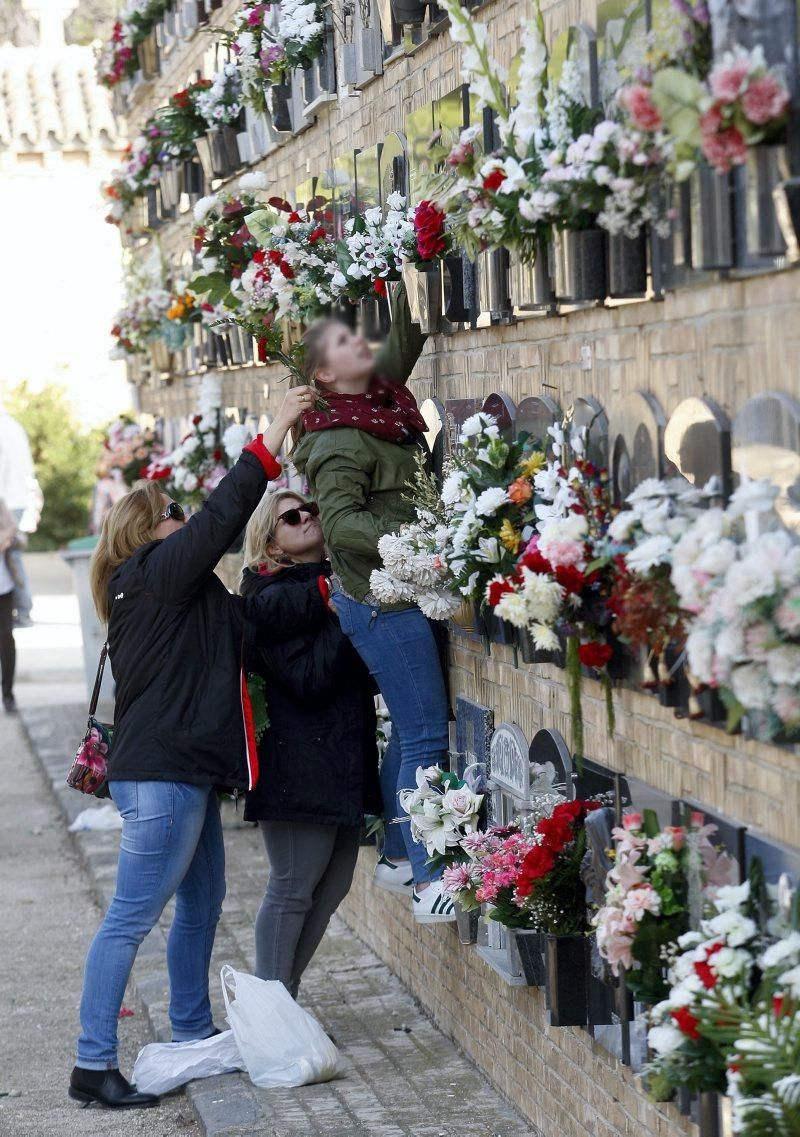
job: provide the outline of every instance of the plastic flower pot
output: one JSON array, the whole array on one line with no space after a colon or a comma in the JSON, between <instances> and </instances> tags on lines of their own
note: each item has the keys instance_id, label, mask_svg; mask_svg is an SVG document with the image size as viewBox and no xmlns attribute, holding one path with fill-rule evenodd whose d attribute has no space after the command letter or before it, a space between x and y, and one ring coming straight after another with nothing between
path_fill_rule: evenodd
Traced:
<instances>
[{"instance_id":1,"label":"plastic flower pot","mask_svg":"<svg viewBox=\"0 0 800 1137\"><path fill-rule=\"evenodd\" d=\"M460 606L450 618L450 622L466 631L473 633L478 633L480 629L480 625L476 616L474 604L465 599Z\"/></svg>"},{"instance_id":2,"label":"plastic flower pot","mask_svg":"<svg viewBox=\"0 0 800 1137\"><path fill-rule=\"evenodd\" d=\"M800 258L800 177L791 177L783 181L774 191L774 201L776 213L789 258L794 261Z\"/></svg>"},{"instance_id":3,"label":"plastic flower pot","mask_svg":"<svg viewBox=\"0 0 800 1137\"><path fill-rule=\"evenodd\" d=\"M480 310L489 313L492 323L506 324L513 322L513 312L510 295L509 279L509 255L506 249L501 248L480 253L477 258L476 265Z\"/></svg>"},{"instance_id":4,"label":"plastic flower pot","mask_svg":"<svg viewBox=\"0 0 800 1137\"><path fill-rule=\"evenodd\" d=\"M587 1026L587 941L584 935L556 935L546 934L545 939L546 978L545 991L550 1026Z\"/></svg>"},{"instance_id":5,"label":"plastic flower pot","mask_svg":"<svg viewBox=\"0 0 800 1137\"><path fill-rule=\"evenodd\" d=\"M480 909L465 911L456 900L454 906L459 943L463 945L470 945L477 943L478 925L480 914Z\"/></svg>"},{"instance_id":6,"label":"plastic flower pot","mask_svg":"<svg viewBox=\"0 0 800 1137\"><path fill-rule=\"evenodd\" d=\"M201 135L195 139L195 147L201 166L205 181L210 183L216 175L212 159L210 143L207 135Z\"/></svg>"},{"instance_id":7,"label":"plastic flower pot","mask_svg":"<svg viewBox=\"0 0 800 1137\"><path fill-rule=\"evenodd\" d=\"M707 271L730 269L733 265L732 183L730 175L718 173L706 163L700 163L693 174L690 186L692 268Z\"/></svg>"},{"instance_id":8,"label":"plastic flower pot","mask_svg":"<svg viewBox=\"0 0 800 1137\"><path fill-rule=\"evenodd\" d=\"M159 181L162 211L171 212L178 204L180 196L180 164L176 161L164 165Z\"/></svg>"},{"instance_id":9,"label":"plastic flower pot","mask_svg":"<svg viewBox=\"0 0 800 1137\"><path fill-rule=\"evenodd\" d=\"M282 132L289 132L292 128L290 111L291 95L291 85L288 80L272 86L270 90L271 100L271 118L275 130Z\"/></svg>"},{"instance_id":10,"label":"plastic flower pot","mask_svg":"<svg viewBox=\"0 0 800 1137\"><path fill-rule=\"evenodd\" d=\"M565 657L563 649L552 651L537 649L530 633L525 629L517 629L517 641L523 662L530 664L551 664L563 669L565 665Z\"/></svg>"},{"instance_id":11,"label":"plastic flower pot","mask_svg":"<svg viewBox=\"0 0 800 1137\"><path fill-rule=\"evenodd\" d=\"M544 954L545 946L545 937L542 933L529 929L513 929L512 931L521 963L523 974L528 985L540 987L544 985L546 978L545 958Z\"/></svg>"},{"instance_id":12,"label":"plastic flower pot","mask_svg":"<svg viewBox=\"0 0 800 1137\"><path fill-rule=\"evenodd\" d=\"M181 17L184 29L187 33L193 30L197 27L199 20L199 7L198 0L183 0L181 11Z\"/></svg>"},{"instance_id":13,"label":"plastic flower pot","mask_svg":"<svg viewBox=\"0 0 800 1137\"><path fill-rule=\"evenodd\" d=\"M735 170L736 200L736 237L737 265L746 267L754 262L782 257L788 249L778 219L774 195L777 187L781 184L783 173L787 168L785 147L776 145L760 145L748 147L746 162Z\"/></svg>"},{"instance_id":14,"label":"plastic flower pot","mask_svg":"<svg viewBox=\"0 0 800 1137\"><path fill-rule=\"evenodd\" d=\"M550 310L554 308L555 299L552 284L547 244L541 240L533 263L524 261L517 255L512 255L510 261L510 278L509 282L512 304L523 311Z\"/></svg>"},{"instance_id":15,"label":"plastic flower pot","mask_svg":"<svg viewBox=\"0 0 800 1137\"><path fill-rule=\"evenodd\" d=\"M478 628L492 643L503 644L516 644L516 631L511 624L496 616L490 606L483 607L479 601L474 601L475 618Z\"/></svg>"},{"instance_id":16,"label":"plastic flower pot","mask_svg":"<svg viewBox=\"0 0 800 1137\"><path fill-rule=\"evenodd\" d=\"M644 227L637 237L631 238L621 234L609 234L607 240L607 290L608 296L615 299L632 298L644 296L647 290L647 236Z\"/></svg>"},{"instance_id":17,"label":"plastic flower pot","mask_svg":"<svg viewBox=\"0 0 800 1137\"><path fill-rule=\"evenodd\" d=\"M393 17L398 26L409 25L420 26L423 22L428 4L422 0L391 0L391 8Z\"/></svg>"},{"instance_id":18,"label":"plastic flower pot","mask_svg":"<svg viewBox=\"0 0 800 1137\"><path fill-rule=\"evenodd\" d=\"M598 227L584 230L556 230L553 239L553 260L554 290L557 301L572 303L604 300L606 293L606 233Z\"/></svg>"}]
</instances>

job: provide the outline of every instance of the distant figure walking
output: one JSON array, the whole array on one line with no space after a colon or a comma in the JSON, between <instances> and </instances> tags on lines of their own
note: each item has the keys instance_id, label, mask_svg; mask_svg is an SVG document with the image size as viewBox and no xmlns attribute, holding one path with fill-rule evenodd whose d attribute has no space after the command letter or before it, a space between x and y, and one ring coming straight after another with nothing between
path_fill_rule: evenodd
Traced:
<instances>
[{"instance_id":1,"label":"distant figure walking","mask_svg":"<svg viewBox=\"0 0 800 1137\"><path fill-rule=\"evenodd\" d=\"M16 523L17 539L5 555L13 579L13 607L16 613L14 624L18 627L28 627L32 625L31 613L32 599L22 555L28 536L36 531L41 513L42 495L36 476L28 438L23 426L9 414L0 402L0 496Z\"/></svg>"},{"instance_id":2,"label":"distant figure walking","mask_svg":"<svg viewBox=\"0 0 800 1137\"><path fill-rule=\"evenodd\" d=\"M17 708L13 692L16 658L16 650L13 632L14 612L15 580L9 564L18 536L16 521L1 498L0 500L0 673L2 685L2 700L4 709L7 714L16 714Z\"/></svg>"}]
</instances>

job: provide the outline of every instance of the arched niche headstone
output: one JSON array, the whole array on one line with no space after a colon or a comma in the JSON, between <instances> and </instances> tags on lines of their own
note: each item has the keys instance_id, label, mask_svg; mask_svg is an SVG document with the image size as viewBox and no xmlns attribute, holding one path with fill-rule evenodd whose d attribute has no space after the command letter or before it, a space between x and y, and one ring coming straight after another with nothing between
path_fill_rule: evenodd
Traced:
<instances>
[{"instance_id":1,"label":"arched niche headstone","mask_svg":"<svg viewBox=\"0 0 800 1137\"><path fill-rule=\"evenodd\" d=\"M481 410L486 414L494 416L497 420L497 424L503 441L510 442L515 435L516 411L515 405L509 396L502 392L489 394L482 404Z\"/></svg>"},{"instance_id":2,"label":"arched niche headstone","mask_svg":"<svg viewBox=\"0 0 800 1137\"><path fill-rule=\"evenodd\" d=\"M498 725L491 738L490 751L489 773L493 812L496 823L505 824L513 820L518 803L527 802L530 792L530 769L527 739L518 724L504 723Z\"/></svg>"},{"instance_id":3,"label":"arched niche headstone","mask_svg":"<svg viewBox=\"0 0 800 1137\"><path fill-rule=\"evenodd\" d=\"M463 424L470 416L478 412L481 406L481 400L475 398L446 400L445 411L446 435L444 440L446 457L450 455L458 448L460 431Z\"/></svg>"},{"instance_id":4,"label":"arched niche headstone","mask_svg":"<svg viewBox=\"0 0 800 1137\"><path fill-rule=\"evenodd\" d=\"M408 196L408 165L407 142L405 135L399 132L390 132L380 146L379 165L379 175L381 203L384 208L387 199L392 193L399 192L404 196Z\"/></svg>"},{"instance_id":5,"label":"arched niche headstone","mask_svg":"<svg viewBox=\"0 0 800 1137\"><path fill-rule=\"evenodd\" d=\"M355 175L357 212L362 213L367 209L380 205L379 148L377 144L370 147L358 150L355 155Z\"/></svg>"},{"instance_id":6,"label":"arched niche headstone","mask_svg":"<svg viewBox=\"0 0 800 1137\"><path fill-rule=\"evenodd\" d=\"M517 406L516 427L518 434L527 433L534 447L541 448L549 461L554 457L552 449L552 436L548 433L548 429L561 421L561 411L557 403L548 396L531 396L522 400Z\"/></svg>"},{"instance_id":7,"label":"arched niche headstone","mask_svg":"<svg viewBox=\"0 0 800 1137\"><path fill-rule=\"evenodd\" d=\"M610 428L611 446L611 468L613 500L620 505L637 484L649 478L662 478L664 469L664 457L663 452L666 418L656 398L648 392L637 391L621 400L618 409L612 409Z\"/></svg>"},{"instance_id":8,"label":"arched niche headstone","mask_svg":"<svg viewBox=\"0 0 800 1137\"><path fill-rule=\"evenodd\" d=\"M749 399L734 418L731 435L731 459L733 472L736 482L743 478L758 480L767 478L779 487L780 494L776 502L776 509L784 525L793 530L800 531L800 403L791 396L780 392L767 392Z\"/></svg>"},{"instance_id":9,"label":"arched niche headstone","mask_svg":"<svg viewBox=\"0 0 800 1137\"><path fill-rule=\"evenodd\" d=\"M584 455L598 467L608 467L609 425L607 415L598 400L590 396L577 398L567 412L565 420L565 435L570 441L576 438L583 438Z\"/></svg>"},{"instance_id":10,"label":"arched niche headstone","mask_svg":"<svg viewBox=\"0 0 800 1137\"><path fill-rule=\"evenodd\" d=\"M573 769L571 754L568 745L558 730L551 728L542 728L535 733L529 748L528 757L531 765L546 767L550 763L555 771L554 786L568 797L572 797Z\"/></svg>"},{"instance_id":11,"label":"arched niche headstone","mask_svg":"<svg viewBox=\"0 0 800 1137\"><path fill-rule=\"evenodd\" d=\"M747 827L690 799L674 800L672 824L677 825L684 824L688 815L693 812L700 812L704 815L706 824L712 824L717 827L713 844L722 846L737 865L739 882L744 880L746 873L746 855L745 838Z\"/></svg>"},{"instance_id":12,"label":"arched niche headstone","mask_svg":"<svg viewBox=\"0 0 800 1137\"><path fill-rule=\"evenodd\" d=\"M681 402L670 417L664 432L664 446L667 465L666 476L682 476L691 484L700 489L709 485L715 496L727 501L732 488L731 451L731 430L729 418L714 401L706 397L692 396Z\"/></svg>"},{"instance_id":13,"label":"arched niche headstone","mask_svg":"<svg viewBox=\"0 0 800 1137\"><path fill-rule=\"evenodd\" d=\"M425 439L431 454L433 468L437 476L441 476L445 454L446 422L446 412L444 404L438 398L432 398L424 401L420 407L420 412L426 423Z\"/></svg>"},{"instance_id":14,"label":"arched niche headstone","mask_svg":"<svg viewBox=\"0 0 800 1137\"><path fill-rule=\"evenodd\" d=\"M626 779L613 770L591 759L584 757L582 761L582 772L573 774L573 781L576 798L587 798L602 794L616 794L618 786L622 805L631 804L631 793Z\"/></svg>"}]
</instances>

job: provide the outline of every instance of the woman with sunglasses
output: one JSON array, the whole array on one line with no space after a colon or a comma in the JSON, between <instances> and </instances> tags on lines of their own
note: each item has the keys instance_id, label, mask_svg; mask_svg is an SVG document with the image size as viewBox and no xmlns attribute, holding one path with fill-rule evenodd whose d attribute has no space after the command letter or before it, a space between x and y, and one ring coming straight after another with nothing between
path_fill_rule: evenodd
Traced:
<instances>
[{"instance_id":1,"label":"woman with sunglasses","mask_svg":"<svg viewBox=\"0 0 800 1137\"><path fill-rule=\"evenodd\" d=\"M370 574L382 565L377 542L414 517L407 493L421 451L427 453L423 436L426 426L414 398L405 385L425 342L417 326L412 323L402 285L396 293L390 337L377 357L363 338L337 319L319 320L305 334L304 378L321 393L325 407L317 405L302 416L305 433L292 452L293 464L306 476L320 507L322 526L335 573L333 599L343 629L372 673L386 702L392 722L392 741L384 757L380 775L387 819L404 816L397 797L399 791L415 787L418 768L446 762L449 742L447 697L438 648L430 624L419 608L410 602L384 603L371 592ZM416 922L427 924L455 920L453 903L441 888L440 872L431 871L424 846L413 841L408 824L387 827L401 831L407 861L385 853L376 870L376 883L409 897Z\"/></svg>"},{"instance_id":2,"label":"woman with sunglasses","mask_svg":"<svg viewBox=\"0 0 800 1137\"><path fill-rule=\"evenodd\" d=\"M275 459L287 431L312 398L307 387L290 391L268 432L253 441L197 514L186 521L181 507L163 494L155 482L141 482L108 512L91 563L93 599L102 622L107 622L110 659L116 684L115 728L107 783L123 820L115 894L88 952L80 1011L81 1033L68 1093L83 1104L127 1108L156 1105L156 1096L138 1093L118 1071L117 1018L138 947L174 895L175 913L167 944L172 1040L202 1039L215 1033L208 993L209 962L225 890L223 842L216 788L249 790L259 779L252 717L242 670L245 629L254 628L263 639L287 633L298 611L310 625L325 623L331 614L316 582L297 582L292 614L266 594L244 600L230 595L213 569L241 531L280 468Z\"/></svg>"},{"instance_id":3,"label":"woman with sunglasses","mask_svg":"<svg viewBox=\"0 0 800 1137\"><path fill-rule=\"evenodd\" d=\"M299 583L325 581L330 574L317 505L288 490L266 495L246 527L241 593L246 597L269 596L293 622L292 635L280 640L275 634L257 636L247 663L266 680L268 726L259 745L259 762L265 776L247 795L244 819L259 822L269 865L269 883L255 925L256 973L261 979L280 980L296 998L301 977L317 948L334 911L349 890L355 869L364 814L381 812L377 759L374 690L369 674L332 612L322 624L312 619L297 601Z\"/></svg>"}]
</instances>

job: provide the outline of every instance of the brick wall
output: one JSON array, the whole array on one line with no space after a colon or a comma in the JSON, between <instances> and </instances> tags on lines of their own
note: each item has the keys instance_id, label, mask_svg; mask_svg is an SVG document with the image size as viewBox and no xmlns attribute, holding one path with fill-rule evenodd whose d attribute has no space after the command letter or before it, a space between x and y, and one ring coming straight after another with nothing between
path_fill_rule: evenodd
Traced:
<instances>
[{"instance_id":1,"label":"brick wall","mask_svg":"<svg viewBox=\"0 0 800 1137\"><path fill-rule=\"evenodd\" d=\"M710 395L731 417L755 392L795 390L800 322L796 317L800 278L793 272L709 282L668 295L665 300L584 310L553 318L526 316L513 325L431 338L411 383L419 400L435 395L444 401L504 390L515 400L545 392L567 407L577 395L594 395L611 415L622 396L641 388L654 394L668 416L687 395ZM443 1027L547 1136L660 1137L690 1131L691 1125L672 1108L651 1105L631 1074L579 1030L546 1028L540 991L509 987L469 948L458 946L454 927L426 929L415 926L406 905L384 893L374 893L369 883L374 853L364 850L353 890L342 908L348 923L385 959ZM608 739L600 685L585 679L585 752L592 758L676 796L692 797L775 839L796 844L800 797L800 768L794 753L683 720L641 692L625 689L616 694L616 733ZM395 62L358 96L323 107L317 124L261 163L276 190L287 192L357 145L370 147L391 130L403 129L406 114L453 89L459 83L456 54L446 34L421 46L413 55ZM456 634L451 645L451 689L494 708L496 720L517 721L529 739L540 726L555 727L568 739L572 735L563 673L550 666L515 665L511 648L493 645L488 656L480 642ZM279 367L223 371L225 404L274 412L283 395ZM482 9L500 58L508 62L516 49L524 5L516 0L498 0ZM141 392L142 409L171 418L194 411L196 380ZM183 83L200 61L207 44L199 37L134 109L134 117ZM574 1L546 8L550 34L582 19L594 23L594 4ZM162 236L166 251L188 248L189 217ZM214 21L222 24L237 6L232 0ZM581 368L581 348L591 348L590 369Z\"/></svg>"}]
</instances>

